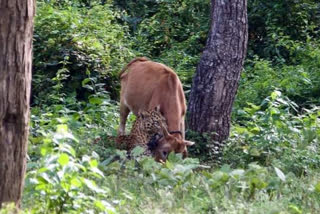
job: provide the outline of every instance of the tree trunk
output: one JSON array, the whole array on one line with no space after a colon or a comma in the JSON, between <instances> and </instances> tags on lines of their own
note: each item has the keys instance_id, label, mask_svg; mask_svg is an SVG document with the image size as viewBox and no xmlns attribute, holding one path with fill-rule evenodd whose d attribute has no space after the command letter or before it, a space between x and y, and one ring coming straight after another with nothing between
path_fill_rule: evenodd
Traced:
<instances>
[{"instance_id":1,"label":"tree trunk","mask_svg":"<svg viewBox=\"0 0 320 214\"><path fill-rule=\"evenodd\" d=\"M205 49L203 53L194 78L190 96L188 110L189 114L188 119L188 128L200 133L214 133L211 138L221 146L222 142L228 138L230 129L231 113L233 103L236 93L238 87L238 83L246 54L248 33L247 18L247 0L211 0L211 28L208 37Z\"/></svg>"},{"instance_id":2,"label":"tree trunk","mask_svg":"<svg viewBox=\"0 0 320 214\"><path fill-rule=\"evenodd\" d=\"M35 11L35 0L0 0L0 95L0 209L4 202L13 202L19 207L24 183L24 178L26 166L26 160L29 114L29 106L31 82L32 60L32 46L33 24L33 19Z\"/></svg>"}]
</instances>

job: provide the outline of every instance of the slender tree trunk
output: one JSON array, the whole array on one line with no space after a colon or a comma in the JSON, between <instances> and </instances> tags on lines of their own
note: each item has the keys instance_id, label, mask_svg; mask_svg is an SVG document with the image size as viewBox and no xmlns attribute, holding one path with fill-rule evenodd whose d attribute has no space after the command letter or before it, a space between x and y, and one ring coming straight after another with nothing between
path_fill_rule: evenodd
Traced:
<instances>
[{"instance_id":1,"label":"slender tree trunk","mask_svg":"<svg viewBox=\"0 0 320 214\"><path fill-rule=\"evenodd\" d=\"M211 0L211 28L208 37L205 49L203 53L194 78L190 96L188 110L189 114L188 119L188 128L201 133L214 133L212 139L220 144L229 137L231 112L233 103L236 93L238 87L238 83L246 54L248 33L247 18L247 0Z\"/></svg>"},{"instance_id":2,"label":"slender tree trunk","mask_svg":"<svg viewBox=\"0 0 320 214\"><path fill-rule=\"evenodd\" d=\"M27 139L28 135L29 106L31 82L33 19L35 11L35 0L0 0L0 209L4 202L13 202L19 207L24 183L24 178L26 166Z\"/></svg>"}]
</instances>

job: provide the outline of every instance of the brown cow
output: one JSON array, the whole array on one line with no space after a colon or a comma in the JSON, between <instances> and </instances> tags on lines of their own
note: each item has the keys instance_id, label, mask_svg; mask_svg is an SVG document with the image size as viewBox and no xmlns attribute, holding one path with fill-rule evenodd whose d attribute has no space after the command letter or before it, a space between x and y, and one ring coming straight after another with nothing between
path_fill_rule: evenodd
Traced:
<instances>
[{"instance_id":1,"label":"brown cow","mask_svg":"<svg viewBox=\"0 0 320 214\"><path fill-rule=\"evenodd\" d=\"M173 70L163 64L154 62L143 57L132 60L121 72L119 76L121 80L120 118L120 124L118 132L119 136L125 134L125 127L127 116L131 110L136 116L140 111L153 109L157 106L160 106L160 111L166 119L167 121L169 133L164 136L159 142L159 146L156 150L155 155L157 160L165 160L168 154L172 151L179 153L183 153L185 157L187 154L186 146L192 145L195 143L184 140L185 134L184 118L186 111L185 98L181 82Z\"/></svg>"}]
</instances>

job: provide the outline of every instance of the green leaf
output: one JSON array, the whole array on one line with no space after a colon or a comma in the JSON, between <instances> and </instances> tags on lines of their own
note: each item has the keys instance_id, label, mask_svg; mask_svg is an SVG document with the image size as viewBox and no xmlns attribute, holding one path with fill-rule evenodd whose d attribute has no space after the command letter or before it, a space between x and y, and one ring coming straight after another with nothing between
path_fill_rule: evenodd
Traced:
<instances>
[{"instance_id":1,"label":"green leaf","mask_svg":"<svg viewBox=\"0 0 320 214\"><path fill-rule=\"evenodd\" d=\"M276 90L277 91L272 92L271 95L272 100L274 100L279 97L281 96L281 92Z\"/></svg>"},{"instance_id":2,"label":"green leaf","mask_svg":"<svg viewBox=\"0 0 320 214\"><path fill-rule=\"evenodd\" d=\"M98 161L94 159L92 160L90 160L89 163L90 167L97 167L98 165Z\"/></svg>"},{"instance_id":3,"label":"green leaf","mask_svg":"<svg viewBox=\"0 0 320 214\"><path fill-rule=\"evenodd\" d=\"M220 171L218 171L213 174L213 179L216 181L221 181L223 183L227 182L229 179L229 175L227 173Z\"/></svg>"},{"instance_id":4,"label":"green leaf","mask_svg":"<svg viewBox=\"0 0 320 214\"><path fill-rule=\"evenodd\" d=\"M69 119L65 117L59 117L61 118L56 118L56 120L60 123L64 124L64 123L68 122Z\"/></svg>"},{"instance_id":5,"label":"green leaf","mask_svg":"<svg viewBox=\"0 0 320 214\"><path fill-rule=\"evenodd\" d=\"M103 211L105 210L105 206L104 205L101 201L97 200L94 202L94 205L98 208Z\"/></svg>"},{"instance_id":6,"label":"green leaf","mask_svg":"<svg viewBox=\"0 0 320 214\"><path fill-rule=\"evenodd\" d=\"M82 86L84 87L87 83L91 81L90 78L87 78L82 81Z\"/></svg>"},{"instance_id":7,"label":"green leaf","mask_svg":"<svg viewBox=\"0 0 320 214\"><path fill-rule=\"evenodd\" d=\"M279 109L272 107L270 107L270 113L271 115L280 114L280 113Z\"/></svg>"},{"instance_id":8,"label":"green leaf","mask_svg":"<svg viewBox=\"0 0 320 214\"><path fill-rule=\"evenodd\" d=\"M88 85L84 85L83 87L88 89L92 91L94 90L93 87L92 87Z\"/></svg>"},{"instance_id":9,"label":"green leaf","mask_svg":"<svg viewBox=\"0 0 320 214\"><path fill-rule=\"evenodd\" d=\"M239 126L235 126L234 128L236 129L234 130L240 134L243 134L247 132L247 128Z\"/></svg>"},{"instance_id":10,"label":"green leaf","mask_svg":"<svg viewBox=\"0 0 320 214\"><path fill-rule=\"evenodd\" d=\"M247 103L250 107L256 111L260 110L261 107L253 104L254 103L247 102Z\"/></svg>"},{"instance_id":11,"label":"green leaf","mask_svg":"<svg viewBox=\"0 0 320 214\"><path fill-rule=\"evenodd\" d=\"M102 171L95 167L91 168L91 170L94 174L95 176L99 178L104 177L104 175Z\"/></svg>"},{"instance_id":12,"label":"green leaf","mask_svg":"<svg viewBox=\"0 0 320 214\"><path fill-rule=\"evenodd\" d=\"M103 100L101 98L95 97L91 97L90 99L89 97L89 102L90 104L94 104L99 105L103 103Z\"/></svg>"},{"instance_id":13,"label":"green leaf","mask_svg":"<svg viewBox=\"0 0 320 214\"><path fill-rule=\"evenodd\" d=\"M56 132L57 131L59 133L63 134L68 132L68 126L65 124L60 124L58 125L57 126Z\"/></svg>"},{"instance_id":14,"label":"green leaf","mask_svg":"<svg viewBox=\"0 0 320 214\"><path fill-rule=\"evenodd\" d=\"M40 148L40 152L42 156L45 156L46 155L48 150L46 146L43 146Z\"/></svg>"},{"instance_id":15,"label":"green leaf","mask_svg":"<svg viewBox=\"0 0 320 214\"><path fill-rule=\"evenodd\" d=\"M136 157L142 155L145 150L145 149L139 146L136 146L131 152L132 156Z\"/></svg>"},{"instance_id":16,"label":"green leaf","mask_svg":"<svg viewBox=\"0 0 320 214\"><path fill-rule=\"evenodd\" d=\"M116 211L114 207L109 203L103 200L101 201L104 206L104 208L107 212L109 214L116 214Z\"/></svg>"},{"instance_id":17,"label":"green leaf","mask_svg":"<svg viewBox=\"0 0 320 214\"><path fill-rule=\"evenodd\" d=\"M288 207L290 211L291 214L302 214L302 210L300 209L295 205L291 204L292 205L288 205L290 206Z\"/></svg>"},{"instance_id":18,"label":"green leaf","mask_svg":"<svg viewBox=\"0 0 320 214\"><path fill-rule=\"evenodd\" d=\"M244 175L245 171L242 169L235 169L237 170L233 170L230 174L231 176L236 177L240 177Z\"/></svg>"},{"instance_id":19,"label":"green leaf","mask_svg":"<svg viewBox=\"0 0 320 214\"><path fill-rule=\"evenodd\" d=\"M251 177L250 184L253 185L258 189L262 189L266 187L267 187L267 183L266 183L261 179L257 177L253 177L252 179Z\"/></svg>"},{"instance_id":20,"label":"green leaf","mask_svg":"<svg viewBox=\"0 0 320 214\"><path fill-rule=\"evenodd\" d=\"M107 191L105 191L99 187L98 188L94 181L87 179L83 178L83 181L86 186L91 190L97 193L104 193Z\"/></svg>"},{"instance_id":21,"label":"green leaf","mask_svg":"<svg viewBox=\"0 0 320 214\"><path fill-rule=\"evenodd\" d=\"M37 176L37 179L39 183L44 183L45 184L50 183L51 180L50 179L46 173L41 173L41 175Z\"/></svg>"},{"instance_id":22,"label":"green leaf","mask_svg":"<svg viewBox=\"0 0 320 214\"><path fill-rule=\"evenodd\" d=\"M62 166L64 166L69 163L69 157L66 153L62 153L59 157L58 159L58 163Z\"/></svg>"},{"instance_id":23,"label":"green leaf","mask_svg":"<svg viewBox=\"0 0 320 214\"><path fill-rule=\"evenodd\" d=\"M81 187L82 185L81 181L77 178L72 178L71 181L71 185L74 187Z\"/></svg>"},{"instance_id":24,"label":"green leaf","mask_svg":"<svg viewBox=\"0 0 320 214\"><path fill-rule=\"evenodd\" d=\"M250 154L251 155L257 157L261 156L261 151L260 151L256 148L251 148L249 152Z\"/></svg>"},{"instance_id":25,"label":"green leaf","mask_svg":"<svg viewBox=\"0 0 320 214\"><path fill-rule=\"evenodd\" d=\"M250 133L251 132L255 134L258 134L260 132L260 128L256 126L256 127L250 129Z\"/></svg>"},{"instance_id":26,"label":"green leaf","mask_svg":"<svg viewBox=\"0 0 320 214\"><path fill-rule=\"evenodd\" d=\"M38 173L42 173L48 171L48 168L47 167L43 167L39 169L38 172Z\"/></svg>"},{"instance_id":27,"label":"green leaf","mask_svg":"<svg viewBox=\"0 0 320 214\"><path fill-rule=\"evenodd\" d=\"M73 156L74 157L76 156L76 152L75 151L70 145L66 144L62 144L60 147L60 152L67 153ZM69 134L68 136L70 136Z\"/></svg>"},{"instance_id":28,"label":"green leaf","mask_svg":"<svg viewBox=\"0 0 320 214\"><path fill-rule=\"evenodd\" d=\"M320 180L315 186L315 191L319 193L320 193Z\"/></svg>"},{"instance_id":29,"label":"green leaf","mask_svg":"<svg viewBox=\"0 0 320 214\"><path fill-rule=\"evenodd\" d=\"M284 174L279 168L275 167L274 168L276 173L279 178L284 182L286 181L286 178Z\"/></svg>"}]
</instances>

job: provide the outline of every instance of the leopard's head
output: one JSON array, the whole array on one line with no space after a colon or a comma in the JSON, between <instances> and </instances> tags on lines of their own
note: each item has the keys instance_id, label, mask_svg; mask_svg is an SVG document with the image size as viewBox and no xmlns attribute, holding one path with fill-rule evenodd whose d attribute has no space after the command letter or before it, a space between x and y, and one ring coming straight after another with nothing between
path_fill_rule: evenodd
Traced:
<instances>
[{"instance_id":1,"label":"leopard's head","mask_svg":"<svg viewBox=\"0 0 320 214\"><path fill-rule=\"evenodd\" d=\"M173 135L168 132L168 128L165 117L162 116L158 105L155 109L147 111L143 111L139 112L137 119L140 128L143 132L148 134L149 141L148 144L149 149L151 150L154 156L157 161L165 161L167 157L170 152L182 153L185 158L187 155L187 151L186 147L194 144L194 142L184 140L181 135L179 138Z\"/></svg>"},{"instance_id":2,"label":"leopard's head","mask_svg":"<svg viewBox=\"0 0 320 214\"><path fill-rule=\"evenodd\" d=\"M137 119L140 123L140 129L142 130L150 136L151 136L158 133L162 133L162 127L167 127L166 119L161 114L159 106L158 105L155 109L151 110L143 111L139 112Z\"/></svg>"}]
</instances>

